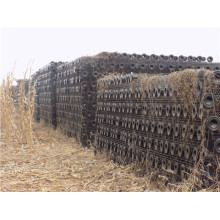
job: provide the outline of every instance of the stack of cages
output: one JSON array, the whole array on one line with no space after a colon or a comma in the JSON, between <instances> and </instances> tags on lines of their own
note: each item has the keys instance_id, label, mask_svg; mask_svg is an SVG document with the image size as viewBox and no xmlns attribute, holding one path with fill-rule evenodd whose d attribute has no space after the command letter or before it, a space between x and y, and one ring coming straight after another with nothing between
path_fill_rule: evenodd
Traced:
<instances>
[{"instance_id":1,"label":"stack of cages","mask_svg":"<svg viewBox=\"0 0 220 220\"><path fill-rule=\"evenodd\" d=\"M152 74L157 74L159 73L168 74L176 70L182 70L187 68L202 69L200 68L213 69L218 69L219 65L215 63L212 63L212 57L208 57L205 63L206 58L202 57L194 57L190 56L186 57L182 56L177 57L172 55L168 56L163 55L159 56L153 54L149 56L145 54L140 55L136 54L102 52L94 56L81 57L73 62L65 64L68 66L73 66L69 69L64 66L63 69L63 80L65 79L62 90L68 93L71 87L71 79L73 83L77 83L77 78L68 77L71 73L71 68L73 73L77 73L76 77L80 77L81 79L80 93L83 101L81 103L75 99L76 105L82 106L82 116L78 115L78 118L82 118L82 123L81 127L78 126L66 125L71 124L70 118L70 112L65 114L69 114L69 118L65 116L57 116L61 119L62 117L68 131L67 134L76 136L75 130L77 130L80 135L80 139L83 144L87 146L91 142L93 143L96 132L95 116L97 107L97 80L101 77L122 74L135 73L140 74L147 71ZM74 119L77 120L77 114ZM64 87L68 88L66 91ZM70 110L72 108L66 107ZM74 99L70 102L73 103ZM70 97L67 101L70 101ZM72 89L74 90L74 85ZM75 111L80 111L76 109Z\"/></svg>"},{"instance_id":2,"label":"stack of cages","mask_svg":"<svg viewBox=\"0 0 220 220\"><path fill-rule=\"evenodd\" d=\"M95 120L96 95L95 91L96 83L98 76L96 72L94 73L91 68L90 63L83 62L83 58L81 58L74 61L62 64L57 69L57 87L56 91L57 95L56 114L58 127L67 135L77 137L83 146L89 146L91 133L93 133L96 131Z\"/></svg>"},{"instance_id":3,"label":"stack of cages","mask_svg":"<svg viewBox=\"0 0 220 220\"><path fill-rule=\"evenodd\" d=\"M45 66L37 72L37 76L36 95L36 100L37 106L40 108L36 108L36 118L42 120L45 124L52 125L55 129L57 125L56 118L56 71L58 63L52 62L49 63L49 64Z\"/></svg>"},{"instance_id":4,"label":"stack of cages","mask_svg":"<svg viewBox=\"0 0 220 220\"><path fill-rule=\"evenodd\" d=\"M154 59L151 64L146 64L148 72L139 74L124 72L103 77L99 79L97 97L97 111L96 115L97 131L95 145L99 151L106 151L111 158L116 162L122 164L134 163L137 168L144 174L149 166L154 169L161 168L165 170L171 170L178 179L187 179L199 161L199 170L204 173L203 179L205 184L209 183L210 178L216 180L219 168L220 123L219 118L220 114L219 99L220 95L219 82L219 72L220 64L195 61L181 61L180 58L174 62L168 61L162 64L158 57L158 64ZM172 73L174 70L184 70L182 71ZM135 65L134 61L131 61L133 67ZM155 68L148 68L153 65ZM131 64L127 64L131 69ZM213 59L208 58L209 62ZM202 70L192 70L195 69L204 69Z\"/></svg>"},{"instance_id":5,"label":"stack of cages","mask_svg":"<svg viewBox=\"0 0 220 220\"><path fill-rule=\"evenodd\" d=\"M114 53L110 53L104 52L95 56L87 58L87 62L90 62L92 69L99 71L101 75L118 74L126 74L131 72L136 73L149 73L154 74L161 73L165 74L186 69L202 69L215 70L219 70L219 63L212 63L213 59L212 57L204 58L206 57L180 56L179 57L172 55L167 56L165 55L160 55L160 56L152 54L152 55L140 54Z\"/></svg>"},{"instance_id":6,"label":"stack of cages","mask_svg":"<svg viewBox=\"0 0 220 220\"><path fill-rule=\"evenodd\" d=\"M82 124L82 129L83 129L81 141L86 145L91 142L94 143L95 136L96 132L96 126L95 117L97 106L97 81L100 77L107 76L122 74L135 73L140 74L147 71L152 74L156 74L160 73L167 74L172 72L176 70L182 70L188 68L201 69L199 68L214 69L218 69L220 66L214 63L210 64L212 61L212 57L208 57L207 60L209 62L205 62L206 58L202 57L193 57L191 56L187 57L181 56L177 57L172 55L168 56L163 55L159 56L153 54L149 56L145 54L140 55L136 54L102 52L94 56L81 57L75 61L76 72L81 75L82 79L84 76L84 81L82 81L82 96L84 100L82 103L82 107L84 110L82 114L85 120ZM87 75L90 78L86 79Z\"/></svg>"},{"instance_id":7,"label":"stack of cages","mask_svg":"<svg viewBox=\"0 0 220 220\"><path fill-rule=\"evenodd\" d=\"M56 114L57 124L60 129L66 134L69 136L77 136L77 132L79 132L80 134L81 128L81 117L80 110L81 112L80 105L81 101L79 95L79 81L78 76L76 77L72 77L75 73L74 68L74 62L67 63L67 62L62 64L57 67L56 86L57 101L56 106Z\"/></svg>"}]
</instances>

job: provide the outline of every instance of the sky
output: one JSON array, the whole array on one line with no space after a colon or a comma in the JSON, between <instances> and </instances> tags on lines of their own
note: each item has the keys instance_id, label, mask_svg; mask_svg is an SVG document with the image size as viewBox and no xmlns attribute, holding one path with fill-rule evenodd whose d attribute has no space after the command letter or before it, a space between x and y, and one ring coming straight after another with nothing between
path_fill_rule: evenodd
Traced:
<instances>
[{"instance_id":1,"label":"sky","mask_svg":"<svg viewBox=\"0 0 220 220\"><path fill-rule=\"evenodd\" d=\"M190 55L197 56L201 55L206 57L211 56L214 58L214 62L220 62L220 28L1 28L1 78L5 78L8 72L13 71L16 79L21 78L26 70L31 67L33 73L51 61L71 61L81 56L88 55L94 55L103 51L116 52L136 53L140 54L144 53L148 54L167 55L171 54L176 55Z\"/></svg>"}]
</instances>

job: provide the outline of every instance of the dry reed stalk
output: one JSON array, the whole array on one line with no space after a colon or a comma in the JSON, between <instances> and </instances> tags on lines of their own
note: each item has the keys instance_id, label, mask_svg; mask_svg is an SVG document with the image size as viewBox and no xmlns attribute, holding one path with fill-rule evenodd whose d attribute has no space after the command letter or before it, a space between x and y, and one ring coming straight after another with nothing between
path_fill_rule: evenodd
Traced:
<instances>
[{"instance_id":1,"label":"dry reed stalk","mask_svg":"<svg viewBox=\"0 0 220 220\"><path fill-rule=\"evenodd\" d=\"M12 134L12 129L16 127L13 122L14 105L12 97L12 84L14 80L13 73L8 73L6 81L4 79L1 85L1 89L0 100L1 106L0 110L1 118L1 127L4 128L5 132L6 139L10 142L13 140L11 140Z\"/></svg>"},{"instance_id":2,"label":"dry reed stalk","mask_svg":"<svg viewBox=\"0 0 220 220\"><path fill-rule=\"evenodd\" d=\"M1 87L0 101L1 103L1 124L3 132L5 136L9 143L11 142L15 143L16 142L28 143L31 148L33 146L32 129L33 118L34 108L34 101L35 89L31 87L30 77L29 75L28 94L25 93L25 82L27 81L26 76L28 68L24 75L24 78L21 82L17 90L17 94L13 94L15 95L17 100L13 100L12 93L12 86L14 79L13 72L9 73L6 80L3 80ZM11 138L15 134L17 138ZM31 67L30 69L30 74L31 76Z\"/></svg>"},{"instance_id":3,"label":"dry reed stalk","mask_svg":"<svg viewBox=\"0 0 220 220\"><path fill-rule=\"evenodd\" d=\"M33 135L32 126L33 122L34 106L35 86L36 82L34 82L34 86L32 88L31 85L31 67L29 71L29 79L26 79L26 74L27 76L28 68L25 73L23 81L20 84L19 90L19 94L17 108L18 115L17 115L19 127L19 131L21 135L21 138L23 142L28 144L30 146L29 147L33 148ZM28 93L26 93L25 88L25 84L28 80Z\"/></svg>"}]
</instances>

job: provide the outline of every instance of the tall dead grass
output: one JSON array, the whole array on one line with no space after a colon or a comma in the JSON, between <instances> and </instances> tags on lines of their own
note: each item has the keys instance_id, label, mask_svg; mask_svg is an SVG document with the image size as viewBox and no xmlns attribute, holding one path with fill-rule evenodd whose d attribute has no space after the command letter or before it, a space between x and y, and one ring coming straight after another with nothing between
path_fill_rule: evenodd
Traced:
<instances>
[{"instance_id":1,"label":"tall dead grass","mask_svg":"<svg viewBox=\"0 0 220 220\"><path fill-rule=\"evenodd\" d=\"M4 79L1 86L0 91L0 106L1 124L1 128L4 128L5 134L5 138L10 142L11 142L12 134L13 130L16 129L16 125L14 123L13 118L13 114L15 109L14 102L12 96L12 84L14 80L13 74L12 73L8 73L6 80Z\"/></svg>"},{"instance_id":2,"label":"tall dead grass","mask_svg":"<svg viewBox=\"0 0 220 220\"><path fill-rule=\"evenodd\" d=\"M1 106L0 114L1 120L1 128L2 134L6 139L10 143L21 143L28 144L33 149L33 128L32 130L34 107L34 101L35 89L31 85L31 68L25 72L24 77L21 81L19 86L17 86L17 93L12 95L12 85L15 81L15 79L12 72L7 74L7 79L2 81L1 88L0 100ZM25 87L26 82L28 85L28 91L26 94ZM26 76L29 71L29 80Z\"/></svg>"}]
</instances>

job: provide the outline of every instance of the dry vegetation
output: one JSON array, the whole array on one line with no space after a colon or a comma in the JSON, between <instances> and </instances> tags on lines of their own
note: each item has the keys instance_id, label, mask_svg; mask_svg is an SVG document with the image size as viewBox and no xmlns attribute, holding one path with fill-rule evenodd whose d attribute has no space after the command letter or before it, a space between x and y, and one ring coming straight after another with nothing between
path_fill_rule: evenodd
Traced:
<instances>
[{"instance_id":1,"label":"dry vegetation","mask_svg":"<svg viewBox=\"0 0 220 220\"><path fill-rule=\"evenodd\" d=\"M140 192L145 191L193 191L192 185L195 184L195 176L193 176L187 181L175 184L169 184L165 175L159 175L158 171L151 172L144 177L138 177L135 173L135 169L134 165L122 166L117 165L108 159L106 155L100 154L94 155L93 148L87 149L83 148L74 138L69 138L63 135L58 129L54 130L44 125L33 122L33 116L34 104L33 97L29 94L25 96L23 85L19 88L19 98L16 104L12 98L12 87L13 75L9 74L7 80L2 82L0 99L1 105L1 126L0 149L0 191L71 191L75 192L88 191L136 191ZM203 191L214 191L211 188ZM214 189L218 191L220 188Z\"/></svg>"},{"instance_id":2,"label":"dry vegetation","mask_svg":"<svg viewBox=\"0 0 220 220\"><path fill-rule=\"evenodd\" d=\"M84 191L144 191L147 187L144 179L136 177L131 171L130 167L121 168L105 158L102 155L94 156L92 149L85 149L72 138L69 138L63 135L58 131L53 130L40 124L34 124L33 129L33 134L34 150L26 144L18 143L13 143L9 144L5 139L1 137L1 191L75 191L79 192ZM18 137L12 137L16 139Z\"/></svg>"}]
</instances>

